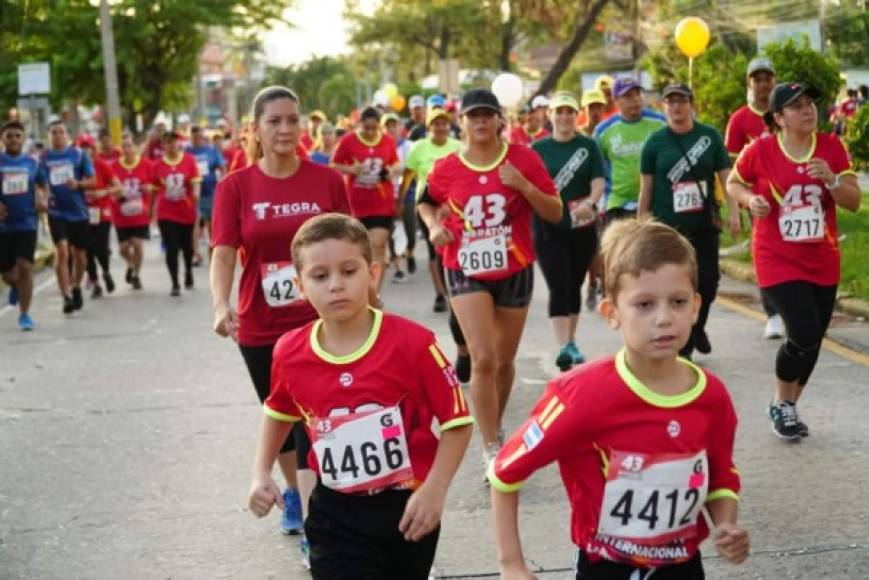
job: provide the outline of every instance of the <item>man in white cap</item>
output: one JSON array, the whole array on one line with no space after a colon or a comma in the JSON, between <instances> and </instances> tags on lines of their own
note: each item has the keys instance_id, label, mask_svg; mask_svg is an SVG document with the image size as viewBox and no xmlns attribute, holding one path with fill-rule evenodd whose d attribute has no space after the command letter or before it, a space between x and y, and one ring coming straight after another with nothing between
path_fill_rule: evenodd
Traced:
<instances>
[{"instance_id":1,"label":"man in white cap","mask_svg":"<svg viewBox=\"0 0 869 580\"><path fill-rule=\"evenodd\" d=\"M531 102L531 110L527 116L525 124L514 127L511 131L509 137L509 143L529 146L533 143L549 136L550 132L545 126L546 117L549 105L549 99L544 95L536 95Z\"/></svg>"},{"instance_id":2,"label":"man in white cap","mask_svg":"<svg viewBox=\"0 0 869 580\"><path fill-rule=\"evenodd\" d=\"M747 70L748 102L733 113L728 120L725 136L725 146L734 161L744 148L755 139L770 133L763 116L768 109L769 97L776 83L776 75L774 66L768 58L758 57L750 61ZM775 339L784 337L784 325L781 317L777 314L773 305L766 300L762 300L763 306L768 318L764 331L764 338Z\"/></svg>"},{"instance_id":3,"label":"man in white cap","mask_svg":"<svg viewBox=\"0 0 869 580\"><path fill-rule=\"evenodd\" d=\"M405 124L405 133L412 142L425 136L424 132L426 117L425 101L423 97L417 94L410 97L408 104L410 112L410 118ZM414 129L421 126L423 128L422 132L418 131L414 134Z\"/></svg>"}]
</instances>

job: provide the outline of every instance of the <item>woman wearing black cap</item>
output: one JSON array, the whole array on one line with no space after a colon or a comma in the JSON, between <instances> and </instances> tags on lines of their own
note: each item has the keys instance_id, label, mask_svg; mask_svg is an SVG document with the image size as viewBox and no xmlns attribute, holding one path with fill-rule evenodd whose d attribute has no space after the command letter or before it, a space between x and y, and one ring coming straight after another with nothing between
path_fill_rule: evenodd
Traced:
<instances>
[{"instance_id":1,"label":"woman wearing black cap","mask_svg":"<svg viewBox=\"0 0 869 580\"><path fill-rule=\"evenodd\" d=\"M500 140L501 108L495 95L489 91L477 89L468 92L462 102L461 113L468 147L436 162L420 201L419 212L429 229L431 241L442 253L451 305L466 338L472 361L471 387L476 418L481 432L486 466L499 448L500 422L508 400L515 374L514 361L532 293L534 249L531 237L531 215L535 213L553 224L562 218L562 206L557 190L538 155L526 147L509 145ZM441 220L440 205L446 209Z\"/></svg>"},{"instance_id":2,"label":"woman wearing black cap","mask_svg":"<svg viewBox=\"0 0 869 580\"><path fill-rule=\"evenodd\" d=\"M853 211L859 208L861 195L848 153L837 136L817 132L817 90L797 83L781 83L774 88L766 118L776 134L753 141L741 154L727 184L730 197L750 210L756 221L752 236L755 271L762 294L770 300L784 320L787 336L776 357L776 380L775 399L768 409L775 434L785 440L808 436L808 428L798 417L796 405L811 375L819 354L822 340L832 315L840 273L840 255L836 217L837 206Z\"/></svg>"}]
</instances>

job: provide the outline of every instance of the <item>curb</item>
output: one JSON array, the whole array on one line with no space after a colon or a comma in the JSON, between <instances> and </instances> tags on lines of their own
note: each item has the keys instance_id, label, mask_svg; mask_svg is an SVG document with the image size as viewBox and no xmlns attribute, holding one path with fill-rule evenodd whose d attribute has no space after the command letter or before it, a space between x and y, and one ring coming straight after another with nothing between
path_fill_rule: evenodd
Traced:
<instances>
[{"instance_id":1,"label":"curb","mask_svg":"<svg viewBox=\"0 0 869 580\"><path fill-rule=\"evenodd\" d=\"M753 267L749 264L726 258L720 258L720 270L725 274L736 279L747 283L756 284L756 280ZM853 316L859 316L869 320L869 301L855 298L845 297L837 298L837 307L842 311Z\"/></svg>"}]
</instances>

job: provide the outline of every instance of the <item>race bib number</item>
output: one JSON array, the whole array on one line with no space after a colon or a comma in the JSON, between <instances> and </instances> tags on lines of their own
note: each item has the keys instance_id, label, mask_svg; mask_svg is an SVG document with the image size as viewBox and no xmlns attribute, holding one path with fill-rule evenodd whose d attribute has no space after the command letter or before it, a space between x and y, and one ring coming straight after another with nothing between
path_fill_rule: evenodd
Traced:
<instances>
[{"instance_id":1,"label":"race bib number","mask_svg":"<svg viewBox=\"0 0 869 580\"><path fill-rule=\"evenodd\" d=\"M143 202L141 198L135 198L133 199L128 199L121 204L120 209L121 214L125 216L138 216L142 214L144 210Z\"/></svg>"},{"instance_id":2,"label":"race bib number","mask_svg":"<svg viewBox=\"0 0 869 580\"><path fill-rule=\"evenodd\" d=\"M67 162L63 164L50 166L49 171L49 181L52 186L59 186L66 185L70 180L74 179L74 173L73 166Z\"/></svg>"},{"instance_id":3,"label":"race bib number","mask_svg":"<svg viewBox=\"0 0 869 580\"><path fill-rule=\"evenodd\" d=\"M797 243L818 242L823 240L825 231L824 211L820 205L810 204L809 205L795 206L786 205L782 207L779 219L779 225L781 236L784 241Z\"/></svg>"},{"instance_id":4,"label":"race bib number","mask_svg":"<svg viewBox=\"0 0 869 580\"><path fill-rule=\"evenodd\" d=\"M593 205L591 208L592 216L586 219L579 218L575 213L578 207L582 204L584 200L574 200L567 203L570 214L571 222L571 228L576 229L586 227L594 223L595 221L595 210Z\"/></svg>"},{"instance_id":5,"label":"race bib number","mask_svg":"<svg viewBox=\"0 0 869 580\"><path fill-rule=\"evenodd\" d=\"M28 191L29 181L29 175L25 172L3 172L2 191L4 195L20 195L25 193Z\"/></svg>"},{"instance_id":6,"label":"race bib number","mask_svg":"<svg viewBox=\"0 0 869 580\"><path fill-rule=\"evenodd\" d=\"M99 225L101 218L101 207L88 207L89 223L92 225Z\"/></svg>"},{"instance_id":7,"label":"race bib number","mask_svg":"<svg viewBox=\"0 0 869 580\"><path fill-rule=\"evenodd\" d=\"M662 544L679 539L687 539L696 535L696 521L707 498L708 486L708 462L705 450L693 456L676 455L660 456L615 451L611 456L597 533L611 537L646 544Z\"/></svg>"},{"instance_id":8,"label":"race bib number","mask_svg":"<svg viewBox=\"0 0 869 580\"><path fill-rule=\"evenodd\" d=\"M675 213L688 213L702 211L704 204L704 199L707 194L707 185L705 182L687 181L689 182L680 182L673 185L673 205Z\"/></svg>"},{"instance_id":9,"label":"race bib number","mask_svg":"<svg viewBox=\"0 0 869 580\"><path fill-rule=\"evenodd\" d=\"M356 177L354 184L365 187L375 187L381 180L380 174L383 168L383 160L379 158L367 158L362 163L362 173Z\"/></svg>"},{"instance_id":10,"label":"race bib number","mask_svg":"<svg viewBox=\"0 0 869 580\"><path fill-rule=\"evenodd\" d=\"M508 259L506 239L503 234L490 237L466 240L458 251L458 259L460 267L465 275L476 275L502 271L506 270L508 266Z\"/></svg>"},{"instance_id":11,"label":"race bib number","mask_svg":"<svg viewBox=\"0 0 869 580\"><path fill-rule=\"evenodd\" d=\"M174 173L166 176L165 181L165 195L168 200L179 201L185 197L184 175L179 173Z\"/></svg>"},{"instance_id":12,"label":"race bib number","mask_svg":"<svg viewBox=\"0 0 869 580\"><path fill-rule=\"evenodd\" d=\"M314 418L311 431L312 446L318 460L322 483L329 488L346 493L372 492L384 489L412 479L413 474L400 408L396 406L378 410L326 418Z\"/></svg>"},{"instance_id":13,"label":"race bib number","mask_svg":"<svg viewBox=\"0 0 869 580\"><path fill-rule=\"evenodd\" d=\"M261 265L261 270L262 286L267 304L272 307L284 307L299 299L299 295L294 282L297 273L291 262L276 262Z\"/></svg>"},{"instance_id":14,"label":"race bib number","mask_svg":"<svg viewBox=\"0 0 869 580\"><path fill-rule=\"evenodd\" d=\"M198 157L196 162L200 177L206 177L209 173L209 163L207 159L200 159Z\"/></svg>"}]
</instances>

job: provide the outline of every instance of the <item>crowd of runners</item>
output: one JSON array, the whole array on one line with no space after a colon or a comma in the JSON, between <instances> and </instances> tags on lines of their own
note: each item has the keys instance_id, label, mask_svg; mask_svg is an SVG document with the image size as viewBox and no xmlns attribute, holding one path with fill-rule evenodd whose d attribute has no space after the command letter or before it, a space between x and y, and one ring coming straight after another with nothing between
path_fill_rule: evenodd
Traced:
<instances>
[{"instance_id":1,"label":"crowd of runners","mask_svg":"<svg viewBox=\"0 0 869 580\"><path fill-rule=\"evenodd\" d=\"M691 360L714 349L705 325L719 285L719 234L751 229L753 261L769 321L763 336L784 339L776 357L769 414L774 434L786 440L809 436L796 406L811 376L834 305L840 264L835 208L857 211L862 197L846 149L835 134L818 132L817 90L776 77L772 62L757 57L746 70L748 102L732 115L724 137L696 119L694 93L688 85L670 84L653 100L635 79L603 76L579 98L568 90L535 97L514 115L488 89L472 89L458 99L412 96L407 121L383 106L369 106L333 124L322 111L304 112L304 96L277 85L258 92L244 128L158 124L147 137L125 133L117 149L106 132L72 138L61 118L48 122L48 146L36 156L25 150L26 127L16 119L4 123L0 159L0 268L22 331L32 331L33 258L41 221L47 220L63 314L71 317L85 302L117 291L111 268L111 231L114 227L127 285L140 292L144 243L157 225L172 298L195 286L195 267L208 263L216 333L236 341L264 412L248 505L257 516L281 507L280 532L296 536L314 578L427 578L434 558L445 497L476 425L482 444L480 476L492 489L493 524L502 578L532 578L522 556L518 517L519 487L535 470L557 461L572 510L571 533L577 547L576 578L703 578L698 544L711 533L721 556L740 563L749 555L748 533L737 524L739 477L732 458L737 415L723 382ZM535 261L544 276L559 371L519 429L510 435L501 424L515 378L515 362L533 291ZM415 245L419 237L426 246L434 312L446 312L458 356L452 365L429 329L392 313L379 294L386 279L399 284L417 273ZM586 286L585 304L623 335L624 349L588 364L578 345L586 339L578 325ZM270 476L276 460L283 480L279 486Z\"/></svg>"}]
</instances>

